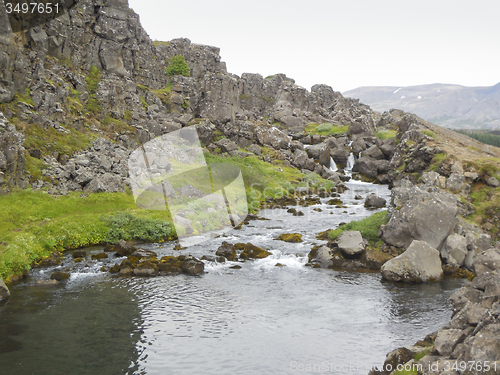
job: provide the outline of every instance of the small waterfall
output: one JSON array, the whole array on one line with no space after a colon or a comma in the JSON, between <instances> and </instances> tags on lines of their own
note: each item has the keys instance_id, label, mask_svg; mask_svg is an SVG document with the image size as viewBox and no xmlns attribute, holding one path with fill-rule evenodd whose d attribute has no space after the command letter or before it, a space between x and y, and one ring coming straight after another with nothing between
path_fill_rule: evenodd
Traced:
<instances>
[{"instance_id":1,"label":"small waterfall","mask_svg":"<svg viewBox=\"0 0 500 375\"><path fill-rule=\"evenodd\" d=\"M345 175L351 177L352 175L352 169L354 165L355 161L355 158L353 153L351 152L348 158L346 166L344 170Z\"/></svg>"},{"instance_id":2,"label":"small waterfall","mask_svg":"<svg viewBox=\"0 0 500 375\"><path fill-rule=\"evenodd\" d=\"M330 171L334 172L338 171L338 168L335 162L331 156L330 159Z\"/></svg>"}]
</instances>

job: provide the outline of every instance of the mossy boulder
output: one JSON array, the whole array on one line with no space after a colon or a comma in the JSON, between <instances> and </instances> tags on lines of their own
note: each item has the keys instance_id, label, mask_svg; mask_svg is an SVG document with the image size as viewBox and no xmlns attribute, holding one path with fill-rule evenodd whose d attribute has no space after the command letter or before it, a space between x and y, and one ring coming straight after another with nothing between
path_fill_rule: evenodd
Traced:
<instances>
[{"instance_id":1,"label":"mossy boulder","mask_svg":"<svg viewBox=\"0 0 500 375\"><path fill-rule=\"evenodd\" d=\"M138 250L138 249L123 240L120 240L113 248L114 251L120 256L128 256L132 254Z\"/></svg>"},{"instance_id":2,"label":"mossy boulder","mask_svg":"<svg viewBox=\"0 0 500 375\"><path fill-rule=\"evenodd\" d=\"M216 252L216 255L225 257L227 260L232 261L237 259L237 253L235 247L231 244L227 242L224 241L221 245Z\"/></svg>"},{"instance_id":3,"label":"mossy boulder","mask_svg":"<svg viewBox=\"0 0 500 375\"><path fill-rule=\"evenodd\" d=\"M242 253L240 255L240 259L260 259L268 257L271 253L265 250L250 243L247 243L244 248Z\"/></svg>"},{"instance_id":4,"label":"mossy boulder","mask_svg":"<svg viewBox=\"0 0 500 375\"><path fill-rule=\"evenodd\" d=\"M342 205L343 202L339 199L337 198L333 198L328 201L328 205Z\"/></svg>"},{"instance_id":5,"label":"mossy boulder","mask_svg":"<svg viewBox=\"0 0 500 375\"><path fill-rule=\"evenodd\" d=\"M104 252L100 252L102 253L94 254L92 255L92 259L96 260L100 260L108 258L108 255Z\"/></svg>"},{"instance_id":6,"label":"mossy boulder","mask_svg":"<svg viewBox=\"0 0 500 375\"><path fill-rule=\"evenodd\" d=\"M83 250L75 250L74 252L73 250L72 256L74 259L79 258L85 258L87 254L87 252Z\"/></svg>"},{"instance_id":7,"label":"mossy boulder","mask_svg":"<svg viewBox=\"0 0 500 375\"><path fill-rule=\"evenodd\" d=\"M290 233L288 234L282 234L275 240L281 240L287 242L295 243L302 242L302 235L297 233Z\"/></svg>"}]
</instances>

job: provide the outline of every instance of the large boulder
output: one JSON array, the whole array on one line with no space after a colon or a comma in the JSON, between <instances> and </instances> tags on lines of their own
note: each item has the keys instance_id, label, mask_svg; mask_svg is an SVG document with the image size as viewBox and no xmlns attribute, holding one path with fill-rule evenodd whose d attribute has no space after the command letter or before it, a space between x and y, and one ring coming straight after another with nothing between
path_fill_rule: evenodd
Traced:
<instances>
[{"instance_id":1,"label":"large boulder","mask_svg":"<svg viewBox=\"0 0 500 375\"><path fill-rule=\"evenodd\" d=\"M385 199L377 196L373 194L366 197L364 205L365 207L369 207L380 208L385 207L386 203L387 203Z\"/></svg>"},{"instance_id":2,"label":"large boulder","mask_svg":"<svg viewBox=\"0 0 500 375\"><path fill-rule=\"evenodd\" d=\"M190 275L199 275L204 272L204 263L196 258L190 255L187 255L182 262L180 266L181 269L183 273Z\"/></svg>"},{"instance_id":3,"label":"large boulder","mask_svg":"<svg viewBox=\"0 0 500 375\"><path fill-rule=\"evenodd\" d=\"M377 177L378 171L378 167L377 160L372 158L368 156L364 156L358 159L357 159L353 167L352 171L354 172L358 172L363 175L370 178L374 178Z\"/></svg>"},{"instance_id":4,"label":"large boulder","mask_svg":"<svg viewBox=\"0 0 500 375\"><path fill-rule=\"evenodd\" d=\"M309 158L306 152L299 149L298 149L294 152L293 157L293 164L297 167L301 169L303 169L314 170L315 164L313 160Z\"/></svg>"},{"instance_id":5,"label":"large boulder","mask_svg":"<svg viewBox=\"0 0 500 375\"><path fill-rule=\"evenodd\" d=\"M349 152L347 151L343 148L335 148L330 150L330 155L331 157L335 162L338 166L342 167L346 166L348 158L349 158Z\"/></svg>"},{"instance_id":6,"label":"large boulder","mask_svg":"<svg viewBox=\"0 0 500 375\"><path fill-rule=\"evenodd\" d=\"M132 254L138 250L137 248L131 245L124 240L120 240L113 248L114 251L120 256L128 256Z\"/></svg>"},{"instance_id":7,"label":"large boulder","mask_svg":"<svg viewBox=\"0 0 500 375\"><path fill-rule=\"evenodd\" d=\"M232 261L237 259L237 255L236 250L233 245L225 241L221 244L221 245L216 252L216 255L225 257L227 260Z\"/></svg>"},{"instance_id":8,"label":"large boulder","mask_svg":"<svg viewBox=\"0 0 500 375\"><path fill-rule=\"evenodd\" d=\"M345 231L340 234L336 240L336 244L338 248L342 251L342 253L348 257L353 257L359 255L364 252L365 248L363 239L361 233L358 231Z\"/></svg>"},{"instance_id":9,"label":"large boulder","mask_svg":"<svg viewBox=\"0 0 500 375\"><path fill-rule=\"evenodd\" d=\"M457 267L459 267L463 265L468 252L467 247L467 239L459 234L454 233L448 236L441 250L441 256L447 263Z\"/></svg>"},{"instance_id":10,"label":"large boulder","mask_svg":"<svg viewBox=\"0 0 500 375\"><path fill-rule=\"evenodd\" d=\"M383 153L377 145L372 145L372 146L363 152L363 156L367 156L377 160L384 159L385 157Z\"/></svg>"},{"instance_id":11,"label":"large boulder","mask_svg":"<svg viewBox=\"0 0 500 375\"><path fill-rule=\"evenodd\" d=\"M458 210L457 205L458 201L456 197L452 194L441 191L437 188L433 188L421 189L406 181L398 187L392 189L391 196L391 206L393 207L389 222L385 225L381 226L379 234L384 241L392 246L407 248L413 240L425 241L434 248L441 249L445 240L452 232L457 221L457 216Z\"/></svg>"},{"instance_id":12,"label":"large boulder","mask_svg":"<svg viewBox=\"0 0 500 375\"><path fill-rule=\"evenodd\" d=\"M443 272L441 265L441 260L438 251L427 243L423 241L414 240L404 253L390 260L383 265L381 269L382 276L384 280L411 283L420 283L430 281L435 281L441 279Z\"/></svg>"}]
</instances>

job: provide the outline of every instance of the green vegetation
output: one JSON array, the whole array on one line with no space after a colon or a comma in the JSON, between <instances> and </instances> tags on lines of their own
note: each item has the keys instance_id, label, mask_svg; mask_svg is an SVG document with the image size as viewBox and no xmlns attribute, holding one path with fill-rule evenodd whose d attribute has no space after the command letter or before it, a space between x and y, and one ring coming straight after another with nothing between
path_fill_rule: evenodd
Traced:
<instances>
[{"instance_id":1,"label":"green vegetation","mask_svg":"<svg viewBox=\"0 0 500 375\"><path fill-rule=\"evenodd\" d=\"M86 110L94 114L98 114L101 112L102 108L99 101L96 97L98 86L99 80L100 82L101 73L97 67L92 66L90 71L88 75L87 75L85 79L87 84L86 87L89 93L89 99L85 107Z\"/></svg>"},{"instance_id":2,"label":"green vegetation","mask_svg":"<svg viewBox=\"0 0 500 375\"><path fill-rule=\"evenodd\" d=\"M166 74L170 76L176 75L180 75L188 77L190 76L190 69L183 55L177 55L173 57L172 57L171 61L165 69Z\"/></svg>"},{"instance_id":3,"label":"green vegetation","mask_svg":"<svg viewBox=\"0 0 500 375\"><path fill-rule=\"evenodd\" d=\"M238 166L241 170L245 185L249 210L254 212L260 208L261 203L267 198L278 198L289 193L291 186L290 181L300 181L304 175L297 170L293 168L282 166L275 166L265 162L253 155L244 158L236 157L227 157L205 153L206 163L230 163ZM320 178L321 181L325 182L327 181Z\"/></svg>"},{"instance_id":4,"label":"green vegetation","mask_svg":"<svg viewBox=\"0 0 500 375\"><path fill-rule=\"evenodd\" d=\"M337 238L342 232L347 231L361 231L362 236L370 241L370 243L374 243L378 241L378 237L377 234L380 227L388 222L387 211L381 211L359 221L354 221L340 226L336 229L329 232L327 237L332 240Z\"/></svg>"},{"instance_id":5,"label":"green vegetation","mask_svg":"<svg viewBox=\"0 0 500 375\"><path fill-rule=\"evenodd\" d=\"M48 155L55 151L59 153L59 155L72 155L73 153L90 147L92 141L94 137L92 134L80 132L71 127L68 127L69 133L60 132L51 127L46 129L37 124L21 125L20 129L25 136L25 140L24 147L29 150L31 149L40 150L43 155Z\"/></svg>"},{"instance_id":6,"label":"green vegetation","mask_svg":"<svg viewBox=\"0 0 500 375\"><path fill-rule=\"evenodd\" d=\"M274 99L269 97L263 97L265 96L261 97L263 100L269 104L273 104L274 103Z\"/></svg>"},{"instance_id":7,"label":"green vegetation","mask_svg":"<svg viewBox=\"0 0 500 375\"><path fill-rule=\"evenodd\" d=\"M430 346L419 352L418 352L415 354L413 359L416 361L419 361L421 359L430 352L431 348Z\"/></svg>"},{"instance_id":8,"label":"green vegetation","mask_svg":"<svg viewBox=\"0 0 500 375\"><path fill-rule=\"evenodd\" d=\"M500 135L492 134L488 132L484 131L485 132L479 131L474 131L458 130L459 133L466 135L485 144L492 145L498 147L500 147Z\"/></svg>"},{"instance_id":9,"label":"green vegetation","mask_svg":"<svg viewBox=\"0 0 500 375\"><path fill-rule=\"evenodd\" d=\"M429 170L434 171L436 171L441 163L447 158L447 154L445 153L440 153L434 155L429 167Z\"/></svg>"},{"instance_id":10,"label":"green vegetation","mask_svg":"<svg viewBox=\"0 0 500 375\"><path fill-rule=\"evenodd\" d=\"M436 134L433 132L429 130L424 130L426 131L422 131L424 132L422 133L432 138L436 138Z\"/></svg>"},{"instance_id":11,"label":"green vegetation","mask_svg":"<svg viewBox=\"0 0 500 375\"><path fill-rule=\"evenodd\" d=\"M394 130L384 129L374 134L375 136L382 140L387 139L395 139L397 134L397 130Z\"/></svg>"},{"instance_id":12,"label":"green vegetation","mask_svg":"<svg viewBox=\"0 0 500 375\"><path fill-rule=\"evenodd\" d=\"M15 103L13 104L22 103L23 103L29 106L34 107L35 107L35 105L31 98L31 92L29 88L26 88L25 90L25 94L22 95L17 93L18 94L15 94L13 102Z\"/></svg>"},{"instance_id":13,"label":"green vegetation","mask_svg":"<svg viewBox=\"0 0 500 375\"><path fill-rule=\"evenodd\" d=\"M328 136L339 134L347 133L349 126L334 125L330 123L316 124L313 123L306 126L305 131L311 134L316 134Z\"/></svg>"},{"instance_id":14,"label":"green vegetation","mask_svg":"<svg viewBox=\"0 0 500 375\"><path fill-rule=\"evenodd\" d=\"M135 204L132 195L121 193L98 193L82 199L77 192L56 198L39 191L24 190L0 197L0 204L3 208L0 212L0 239L0 277L6 278L16 273L21 273L29 268L31 264L56 251L100 244L122 238L126 239L151 240L157 241L174 234L167 211L152 211L139 209Z\"/></svg>"},{"instance_id":15,"label":"green vegetation","mask_svg":"<svg viewBox=\"0 0 500 375\"><path fill-rule=\"evenodd\" d=\"M106 217L103 220L110 226L104 240L108 243L116 243L122 239L129 241L130 240L135 240L153 242L161 242L166 240L173 235L175 230L171 222L159 219L153 219L145 217L139 217L129 213L119 212L112 216Z\"/></svg>"}]
</instances>

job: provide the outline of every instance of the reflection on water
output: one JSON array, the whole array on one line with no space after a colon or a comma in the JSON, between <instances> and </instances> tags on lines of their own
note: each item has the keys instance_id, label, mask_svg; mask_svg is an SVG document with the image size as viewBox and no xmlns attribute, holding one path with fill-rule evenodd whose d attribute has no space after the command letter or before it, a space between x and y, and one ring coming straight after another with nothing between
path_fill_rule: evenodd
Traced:
<instances>
[{"instance_id":1,"label":"reflection on water","mask_svg":"<svg viewBox=\"0 0 500 375\"><path fill-rule=\"evenodd\" d=\"M140 336L138 329L142 322L138 305L134 295L125 288L114 282L101 282L91 283L87 280L85 285L74 285L70 288L46 289L19 286L12 289L12 296L8 303L0 312L0 365L5 374L62 374L117 374L134 373L138 359L136 344Z\"/></svg>"}]
</instances>

